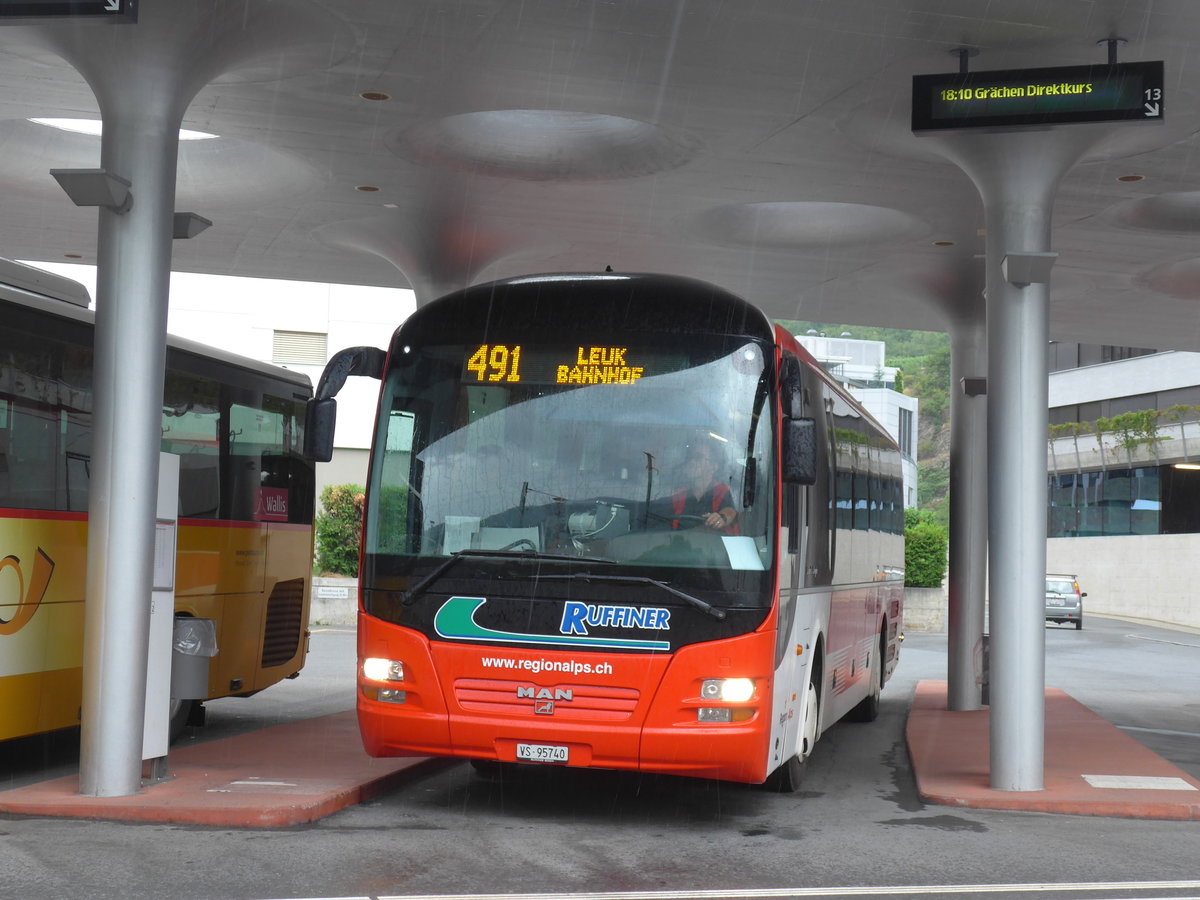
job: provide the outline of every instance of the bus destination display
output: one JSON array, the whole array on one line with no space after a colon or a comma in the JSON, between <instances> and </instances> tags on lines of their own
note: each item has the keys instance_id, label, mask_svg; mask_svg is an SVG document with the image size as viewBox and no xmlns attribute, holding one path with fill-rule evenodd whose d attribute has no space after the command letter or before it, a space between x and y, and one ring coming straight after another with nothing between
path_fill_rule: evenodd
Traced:
<instances>
[{"instance_id":1,"label":"bus destination display","mask_svg":"<svg viewBox=\"0 0 1200 900\"><path fill-rule=\"evenodd\" d=\"M605 384L632 384L641 378L645 371L627 347L599 346L578 346L566 351L529 349L520 344L482 344L470 349L463 373L464 381L478 383L515 383L588 385Z\"/></svg>"},{"instance_id":2,"label":"bus destination display","mask_svg":"<svg viewBox=\"0 0 1200 900\"><path fill-rule=\"evenodd\" d=\"M1161 61L1094 65L913 76L912 128L913 132L980 127L1022 126L1115 121L1140 121L1159 122L1163 120L1163 65Z\"/></svg>"}]
</instances>

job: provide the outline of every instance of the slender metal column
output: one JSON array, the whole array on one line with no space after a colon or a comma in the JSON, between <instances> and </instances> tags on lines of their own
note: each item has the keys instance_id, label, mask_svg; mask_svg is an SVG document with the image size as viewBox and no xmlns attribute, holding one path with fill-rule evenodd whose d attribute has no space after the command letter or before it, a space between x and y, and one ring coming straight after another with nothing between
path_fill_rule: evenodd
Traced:
<instances>
[{"instance_id":1,"label":"slender metal column","mask_svg":"<svg viewBox=\"0 0 1200 900\"><path fill-rule=\"evenodd\" d=\"M92 796L121 796L140 789L143 712L157 488L178 129L181 116L167 104L152 97L134 111L124 103L106 108L101 166L132 181L135 202L124 215L101 209L98 234L97 307L87 592L84 657L84 687L81 744L80 793Z\"/></svg>"},{"instance_id":2,"label":"slender metal column","mask_svg":"<svg viewBox=\"0 0 1200 900\"><path fill-rule=\"evenodd\" d=\"M157 0L142 5L136 26L95 27L70 23L30 29L29 38L62 55L86 80L96 96L104 123L101 164L108 172L132 181L133 205L124 215L100 211L98 242L97 309L87 591L85 621L80 793L93 796L122 796L139 791L167 313L179 127L183 113L199 89L224 70L335 35L341 22L311 0L281 0L252 5L240 0Z\"/></svg>"},{"instance_id":3,"label":"slender metal column","mask_svg":"<svg viewBox=\"0 0 1200 900\"><path fill-rule=\"evenodd\" d=\"M108 172L131 181L132 205L124 214L101 208L98 221L96 310L88 554L85 611L80 769L80 793L89 796L121 796L137 793L141 785L141 761L165 357L165 347L179 129L184 109L214 69L196 62L211 36L197 29L205 12L196 5L146 9L137 26L50 28L42 38L81 72L96 96L104 123L100 165Z\"/></svg>"},{"instance_id":4,"label":"slender metal column","mask_svg":"<svg viewBox=\"0 0 1200 900\"><path fill-rule=\"evenodd\" d=\"M949 489L950 521L948 596L948 652L947 657L948 709L959 711L981 709L982 700L982 638L984 630L988 543L987 496L987 398L977 380L986 379L987 365L986 323L982 297L969 304L973 315L951 322L950 479Z\"/></svg>"},{"instance_id":5,"label":"slender metal column","mask_svg":"<svg viewBox=\"0 0 1200 900\"><path fill-rule=\"evenodd\" d=\"M168 298L179 126L186 108L199 89L223 71L279 53L278 75L286 73L285 53L315 40L333 40L342 23L312 0L281 0L252 5L240 0L156 0L141 6L136 26L97 27L67 23L30 29L29 38L62 55L86 80L96 96L104 123L101 164L108 172L132 181L133 206L123 215L101 210L98 235L97 310L87 592L85 622L80 793L96 797L135 794L140 786L142 735Z\"/></svg>"},{"instance_id":6,"label":"slender metal column","mask_svg":"<svg viewBox=\"0 0 1200 900\"><path fill-rule=\"evenodd\" d=\"M1042 283L1014 284L1003 272L1005 258L1049 252L1052 202L1059 180L1087 149L1108 132L1106 127L1083 125L1048 130L956 135L938 139L941 151L971 177L983 200L988 237L986 254L988 377L988 577L990 608L990 784L995 790L1042 790L1044 767L1044 618L1042 581L1045 567L1046 511L1045 439L1047 419L1048 276Z\"/></svg>"},{"instance_id":7,"label":"slender metal column","mask_svg":"<svg viewBox=\"0 0 1200 900\"><path fill-rule=\"evenodd\" d=\"M1044 580L1046 548L1046 498L1045 437L1047 426L1047 394L1048 284L1017 287L1006 281L1000 271L1005 249L1048 250L1053 181L1044 186L1037 203L1029 193L1004 191L987 206L989 235L988 274L989 397L988 401L989 515L989 544L991 752L991 787L1000 790L1042 790L1044 759Z\"/></svg>"}]
</instances>

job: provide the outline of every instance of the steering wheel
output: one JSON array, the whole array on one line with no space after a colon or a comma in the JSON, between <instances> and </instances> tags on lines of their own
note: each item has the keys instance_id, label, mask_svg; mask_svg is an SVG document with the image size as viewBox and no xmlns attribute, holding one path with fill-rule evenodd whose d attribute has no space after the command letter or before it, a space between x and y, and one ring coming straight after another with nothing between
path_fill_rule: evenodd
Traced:
<instances>
[{"instance_id":1,"label":"steering wheel","mask_svg":"<svg viewBox=\"0 0 1200 900\"><path fill-rule=\"evenodd\" d=\"M651 512L646 516L650 519L669 524L676 522L685 523L692 523L703 526L706 525L706 517L698 515L686 514L679 514L665 515Z\"/></svg>"},{"instance_id":2,"label":"steering wheel","mask_svg":"<svg viewBox=\"0 0 1200 900\"><path fill-rule=\"evenodd\" d=\"M520 538L500 549L503 551L516 550L520 549L522 550L537 551L538 548L534 542L527 538Z\"/></svg>"}]
</instances>

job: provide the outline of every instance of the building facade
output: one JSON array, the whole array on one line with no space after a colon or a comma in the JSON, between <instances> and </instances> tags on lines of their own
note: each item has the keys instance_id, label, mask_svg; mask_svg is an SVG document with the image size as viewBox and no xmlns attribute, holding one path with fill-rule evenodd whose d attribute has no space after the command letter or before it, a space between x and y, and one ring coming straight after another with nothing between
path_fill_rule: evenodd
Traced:
<instances>
[{"instance_id":1,"label":"building facade","mask_svg":"<svg viewBox=\"0 0 1200 900\"><path fill-rule=\"evenodd\" d=\"M1200 553L1200 354L1176 351L1158 352L1133 348L1103 348L1050 344L1050 431L1048 443L1048 571L1076 574L1089 595L1086 606L1093 610L1200 627L1200 603L1195 598L1194 578L1183 563Z\"/></svg>"}]
</instances>

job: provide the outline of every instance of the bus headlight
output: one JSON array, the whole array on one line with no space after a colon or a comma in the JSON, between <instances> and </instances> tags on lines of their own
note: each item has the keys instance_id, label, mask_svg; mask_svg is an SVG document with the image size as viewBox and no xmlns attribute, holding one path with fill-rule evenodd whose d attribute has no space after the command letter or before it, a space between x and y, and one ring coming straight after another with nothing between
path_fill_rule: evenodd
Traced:
<instances>
[{"instance_id":1,"label":"bus headlight","mask_svg":"<svg viewBox=\"0 0 1200 900\"><path fill-rule=\"evenodd\" d=\"M405 675L403 661L372 657L363 659L362 666L362 673L364 678L374 681L404 681Z\"/></svg>"},{"instance_id":2,"label":"bus headlight","mask_svg":"<svg viewBox=\"0 0 1200 900\"><path fill-rule=\"evenodd\" d=\"M701 691L701 698L705 700L717 700L729 702L744 702L750 700L754 694L754 680L747 678L726 678L724 679L707 679L702 682Z\"/></svg>"}]
</instances>

